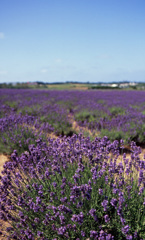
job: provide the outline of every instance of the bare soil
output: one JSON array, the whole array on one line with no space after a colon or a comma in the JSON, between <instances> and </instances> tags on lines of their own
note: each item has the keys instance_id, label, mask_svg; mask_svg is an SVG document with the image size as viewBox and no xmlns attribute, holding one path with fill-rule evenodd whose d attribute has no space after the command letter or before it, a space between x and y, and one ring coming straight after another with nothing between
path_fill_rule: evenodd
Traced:
<instances>
[{"instance_id":1,"label":"bare soil","mask_svg":"<svg viewBox=\"0 0 145 240\"><path fill-rule=\"evenodd\" d=\"M6 162L9 160L9 157L5 155L1 154L0 155L0 175L3 175L1 173L3 169L3 166L5 163ZM1 219L0 222L0 231L5 229L6 227L10 226L9 223L5 222L4 223ZM0 235L0 240L4 239L3 240L8 238L4 237L4 235ZM5 233L4 231L3 234Z\"/></svg>"},{"instance_id":2,"label":"bare soil","mask_svg":"<svg viewBox=\"0 0 145 240\"><path fill-rule=\"evenodd\" d=\"M72 125L72 129L76 132L79 133L83 133L84 137L86 133L86 136L93 137L91 136L95 137L99 136L99 134L96 130L94 134L90 129L86 128L88 127L84 127L78 126L80 125L76 122L78 121L75 121L74 116L72 114L68 114L68 116L69 120Z\"/></svg>"},{"instance_id":3,"label":"bare soil","mask_svg":"<svg viewBox=\"0 0 145 240\"><path fill-rule=\"evenodd\" d=\"M0 155L0 176L1 174L2 169L3 171L3 166L5 162L9 160L8 156L1 154Z\"/></svg>"}]
</instances>

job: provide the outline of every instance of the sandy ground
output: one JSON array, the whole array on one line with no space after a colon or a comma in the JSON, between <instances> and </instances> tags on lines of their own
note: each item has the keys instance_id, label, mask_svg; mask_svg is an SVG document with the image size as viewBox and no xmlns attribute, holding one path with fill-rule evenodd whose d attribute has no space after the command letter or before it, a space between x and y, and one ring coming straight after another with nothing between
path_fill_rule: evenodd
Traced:
<instances>
[{"instance_id":1,"label":"sandy ground","mask_svg":"<svg viewBox=\"0 0 145 240\"><path fill-rule=\"evenodd\" d=\"M99 136L99 134L96 130L95 133L95 134L91 132L91 130L86 127L84 127L78 126L80 125L76 122L78 121L75 121L74 116L72 114L68 114L68 118L71 124L72 124L72 128L75 132L79 133L83 133L84 137L86 133L87 135L86 136L92 137L93 135L94 138L98 136Z\"/></svg>"},{"instance_id":2,"label":"sandy ground","mask_svg":"<svg viewBox=\"0 0 145 240\"><path fill-rule=\"evenodd\" d=\"M2 169L3 171L3 166L5 162L9 160L8 158L9 157L2 154L0 154L0 176L1 174ZM1 219L0 221L0 230L4 229L3 228L3 225L2 227L3 223ZM1 236L0 235L0 240L2 240L3 238L3 240L8 238ZM9 225L9 224L5 222L4 225L4 227L8 227Z\"/></svg>"},{"instance_id":3,"label":"sandy ground","mask_svg":"<svg viewBox=\"0 0 145 240\"><path fill-rule=\"evenodd\" d=\"M0 156L0 175L2 170L3 170L3 166L6 161L8 161L8 157L2 154Z\"/></svg>"}]
</instances>

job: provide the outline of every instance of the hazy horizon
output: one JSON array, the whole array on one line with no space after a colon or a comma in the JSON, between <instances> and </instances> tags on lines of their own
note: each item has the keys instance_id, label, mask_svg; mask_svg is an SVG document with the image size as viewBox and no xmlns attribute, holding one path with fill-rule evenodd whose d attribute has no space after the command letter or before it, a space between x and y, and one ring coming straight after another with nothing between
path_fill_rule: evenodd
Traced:
<instances>
[{"instance_id":1,"label":"hazy horizon","mask_svg":"<svg viewBox=\"0 0 145 240\"><path fill-rule=\"evenodd\" d=\"M126 81L145 82L145 32L144 28L145 16L144 12L145 6L145 0L136 1L132 0L125 1L105 0L100 1L96 0L72 0L40 0L32 1L6 0L0 2L0 83L41 81L44 82L64 82L68 81L83 82L111 82Z\"/></svg>"}]
</instances>

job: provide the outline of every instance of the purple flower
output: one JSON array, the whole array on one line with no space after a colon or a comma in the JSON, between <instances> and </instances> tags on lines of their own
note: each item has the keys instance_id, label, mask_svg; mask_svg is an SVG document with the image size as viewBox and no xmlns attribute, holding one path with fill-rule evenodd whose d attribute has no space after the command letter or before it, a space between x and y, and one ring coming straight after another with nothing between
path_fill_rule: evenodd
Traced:
<instances>
[{"instance_id":1,"label":"purple flower","mask_svg":"<svg viewBox=\"0 0 145 240\"><path fill-rule=\"evenodd\" d=\"M91 230L90 233L90 238L92 238L96 240L97 238L98 240L98 232L94 230Z\"/></svg>"},{"instance_id":2,"label":"purple flower","mask_svg":"<svg viewBox=\"0 0 145 240\"><path fill-rule=\"evenodd\" d=\"M52 183L52 184L54 187L55 189L57 187L57 183L55 182Z\"/></svg>"},{"instance_id":3,"label":"purple flower","mask_svg":"<svg viewBox=\"0 0 145 240\"><path fill-rule=\"evenodd\" d=\"M65 198L61 198L60 201L63 203L67 202L67 197L63 197Z\"/></svg>"},{"instance_id":4,"label":"purple flower","mask_svg":"<svg viewBox=\"0 0 145 240\"><path fill-rule=\"evenodd\" d=\"M99 221L98 220L96 213L96 209L91 209L89 212L92 217L93 217L95 221Z\"/></svg>"},{"instance_id":5,"label":"purple flower","mask_svg":"<svg viewBox=\"0 0 145 240\"><path fill-rule=\"evenodd\" d=\"M105 180L106 184L107 184L109 180L108 176L105 176Z\"/></svg>"},{"instance_id":6,"label":"purple flower","mask_svg":"<svg viewBox=\"0 0 145 240\"><path fill-rule=\"evenodd\" d=\"M39 218L35 218L34 221L35 223L39 223L40 221L40 219Z\"/></svg>"},{"instance_id":7,"label":"purple flower","mask_svg":"<svg viewBox=\"0 0 145 240\"><path fill-rule=\"evenodd\" d=\"M63 214L61 212L61 215L59 216L61 224L65 224L65 218Z\"/></svg>"},{"instance_id":8,"label":"purple flower","mask_svg":"<svg viewBox=\"0 0 145 240\"><path fill-rule=\"evenodd\" d=\"M123 227L122 230L123 233L126 234L129 232L130 227L131 226L127 225Z\"/></svg>"},{"instance_id":9,"label":"purple flower","mask_svg":"<svg viewBox=\"0 0 145 240\"><path fill-rule=\"evenodd\" d=\"M99 189L99 194L102 195L103 195L103 189Z\"/></svg>"},{"instance_id":10,"label":"purple flower","mask_svg":"<svg viewBox=\"0 0 145 240\"><path fill-rule=\"evenodd\" d=\"M49 179L50 173L47 169L45 172L45 177Z\"/></svg>"},{"instance_id":11,"label":"purple flower","mask_svg":"<svg viewBox=\"0 0 145 240\"><path fill-rule=\"evenodd\" d=\"M76 198L80 197L81 195L80 187L76 186L73 186L71 189L71 195L72 195Z\"/></svg>"},{"instance_id":12,"label":"purple flower","mask_svg":"<svg viewBox=\"0 0 145 240\"><path fill-rule=\"evenodd\" d=\"M50 197L56 196L55 195L55 193L54 192L50 192Z\"/></svg>"},{"instance_id":13,"label":"purple flower","mask_svg":"<svg viewBox=\"0 0 145 240\"><path fill-rule=\"evenodd\" d=\"M112 206L116 207L117 203L117 199L113 198L112 198L110 202Z\"/></svg>"},{"instance_id":14,"label":"purple flower","mask_svg":"<svg viewBox=\"0 0 145 240\"><path fill-rule=\"evenodd\" d=\"M67 230L65 226L58 228L57 233L60 235L64 235L64 234L66 231Z\"/></svg>"},{"instance_id":15,"label":"purple flower","mask_svg":"<svg viewBox=\"0 0 145 240\"><path fill-rule=\"evenodd\" d=\"M123 217L120 217L121 222L123 225L127 222L126 221Z\"/></svg>"},{"instance_id":16,"label":"purple flower","mask_svg":"<svg viewBox=\"0 0 145 240\"><path fill-rule=\"evenodd\" d=\"M61 195L64 195L65 193L66 192L62 190L61 193Z\"/></svg>"},{"instance_id":17,"label":"purple flower","mask_svg":"<svg viewBox=\"0 0 145 240\"><path fill-rule=\"evenodd\" d=\"M81 231L81 236L84 237L85 237L85 232L83 231Z\"/></svg>"},{"instance_id":18,"label":"purple flower","mask_svg":"<svg viewBox=\"0 0 145 240\"><path fill-rule=\"evenodd\" d=\"M107 215L105 215L104 218L106 223L108 223L110 220L109 216Z\"/></svg>"},{"instance_id":19,"label":"purple flower","mask_svg":"<svg viewBox=\"0 0 145 240\"><path fill-rule=\"evenodd\" d=\"M43 191L41 190L39 191L38 192L39 196L42 197L43 197Z\"/></svg>"},{"instance_id":20,"label":"purple flower","mask_svg":"<svg viewBox=\"0 0 145 240\"><path fill-rule=\"evenodd\" d=\"M73 215L71 219L72 221L77 222L81 225L83 223L84 217L83 213L81 211L80 214L76 215L76 214Z\"/></svg>"},{"instance_id":21,"label":"purple flower","mask_svg":"<svg viewBox=\"0 0 145 240\"><path fill-rule=\"evenodd\" d=\"M67 180L64 176L62 179L62 183L66 183Z\"/></svg>"},{"instance_id":22,"label":"purple flower","mask_svg":"<svg viewBox=\"0 0 145 240\"><path fill-rule=\"evenodd\" d=\"M40 197L36 197L36 204L39 204L40 205L42 201L41 201Z\"/></svg>"},{"instance_id":23,"label":"purple flower","mask_svg":"<svg viewBox=\"0 0 145 240\"><path fill-rule=\"evenodd\" d=\"M37 231L37 235L38 237L42 237L43 236L43 232L39 231Z\"/></svg>"},{"instance_id":24,"label":"purple flower","mask_svg":"<svg viewBox=\"0 0 145 240\"><path fill-rule=\"evenodd\" d=\"M81 177L81 175L77 173L75 173L73 177L75 183L77 183Z\"/></svg>"},{"instance_id":25,"label":"purple flower","mask_svg":"<svg viewBox=\"0 0 145 240\"><path fill-rule=\"evenodd\" d=\"M128 240L132 240L133 238L133 236L131 235L126 235L126 239Z\"/></svg>"},{"instance_id":26,"label":"purple flower","mask_svg":"<svg viewBox=\"0 0 145 240\"><path fill-rule=\"evenodd\" d=\"M77 208L81 208L83 205L83 201L79 201L77 204Z\"/></svg>"},{"instance_id":27,"label":"purple flower","mask_svg":"<svg viewBox=\"0 0 145 240\"><path fill-rule=\"evenodd\" d=\"M104 208L104 211L107 211L108 200L104 200L101 204Z\"/></svg>"},{"instance_id":28,"label":"purple flower","mask_svg":"<svg viewBox=\"0 0 145 240\"><path fill-rule=\"evenodd\" d=\"M60 189L64 189L66 185L65 181L64 183L62 183L60 187L62 188Z\"/></svg>"},{"instance_id":29,"label":"purple flower","mask_svg":"<svg viewBox=\"0 0 145 240\"><path fill-rule=\"evenodd\" d=\"M136 240L138 235L137 231L135 231L134 236L134 237Z\"/></svg>"}]
</instances>

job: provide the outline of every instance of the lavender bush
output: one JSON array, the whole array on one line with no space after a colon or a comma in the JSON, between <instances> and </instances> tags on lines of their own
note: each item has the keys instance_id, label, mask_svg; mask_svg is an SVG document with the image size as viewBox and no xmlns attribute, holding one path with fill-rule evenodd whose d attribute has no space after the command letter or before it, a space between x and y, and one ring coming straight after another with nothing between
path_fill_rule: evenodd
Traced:
<instances>
[{"instance_id":1,"label":"lavender bush","mask_svg":"<svg viewBox=\"0 0 145 240\"><path fill-rule=\"evenodd\" d=\"M0 186L0 217L3 221L7 221L12 225L6 229L6 235L8 239L39 239L44 240L51 239L101 239L145 239L145 223L144 219L145 213L145 190L144 177L145 161L139 158L141 151L132 141L131 146L132 152L130 158L127 158L125 152L120 159L119 141L110 142L107 137L102 138L97 138L91 142L89 138L85 138L81 135L74 135L71 137L66 137L54 139L48 138L48 144L37 138L37 146L29 145L29 151L25 152L19 156L15 150L11 156L11 161L5 164Z\"/></svg>"},{"instance_id":2,"label":"lavender bush","mask_svg":"<svg viewBox=\"0 0 145 240\"><path fill-rule=\"evenodd\" d=\"M20 114L16 115L10 112L9 116L6 116L0 119L0 152L8 154L12 153L14 149L17 149L18 153L21 153L28 149L28 145L33 143L34 144L35 144L35 140L40 136L44 139L46 139L46 137L43 133L43 124L41 127L37 128L37 123L36 119L32 116L27 115L23 116ZM47 128L47 132L51 131L50 125L46 126L45 124L45 132Z\"/></svg>"}]
</instances>

